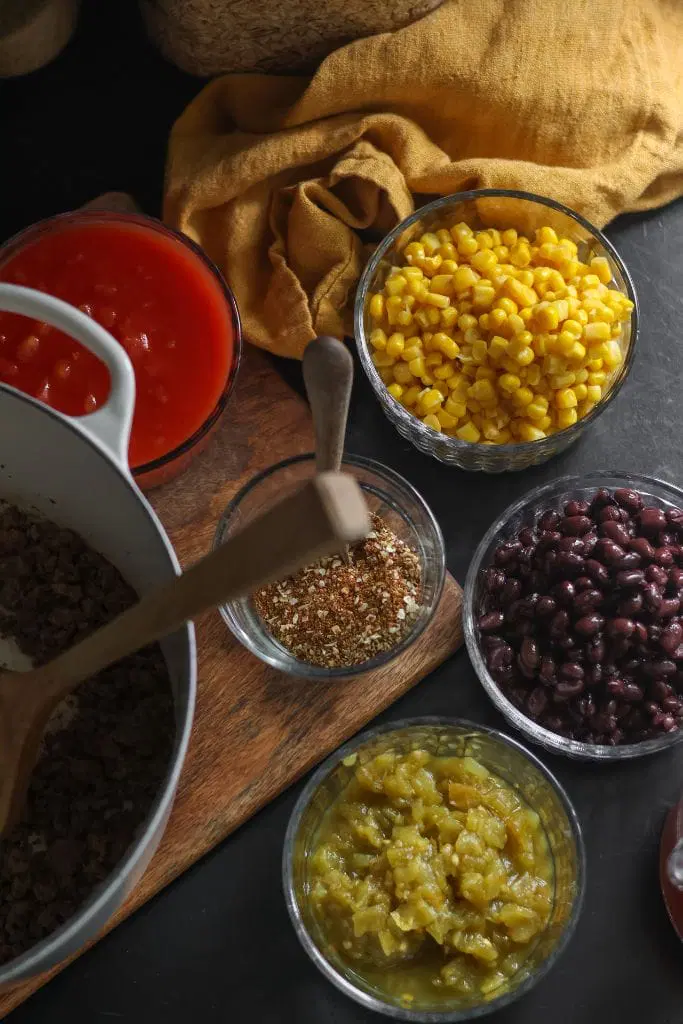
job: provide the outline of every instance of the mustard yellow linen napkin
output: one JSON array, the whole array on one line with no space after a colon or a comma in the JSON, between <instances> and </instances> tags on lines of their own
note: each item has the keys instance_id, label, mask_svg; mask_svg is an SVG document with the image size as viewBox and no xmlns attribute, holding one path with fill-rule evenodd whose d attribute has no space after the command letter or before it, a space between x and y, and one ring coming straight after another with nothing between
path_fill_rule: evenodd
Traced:
<instances>
[{"instance_id":1,"label":"mustard yellow linen napkin","mask_svg":"<svg viewBox=\"0 0 683 1024\"><path fill-rule=\"evenodd\" d=\"M209 84L179 118L170 135L164 218L203 246L225 274L237 297L247 340L278 354L298 357L316 333L342 334L351 330L350 310L356 283L368 253L357 232L368 228L377 239L428 197L476 187L513 187L556 198L600 226L622 211L650 209L683 193L683 1L671 0L447 0L441 8L409 28L355 42L329 55L313 78L230 74Z\"/></svg>"}]
</instances>

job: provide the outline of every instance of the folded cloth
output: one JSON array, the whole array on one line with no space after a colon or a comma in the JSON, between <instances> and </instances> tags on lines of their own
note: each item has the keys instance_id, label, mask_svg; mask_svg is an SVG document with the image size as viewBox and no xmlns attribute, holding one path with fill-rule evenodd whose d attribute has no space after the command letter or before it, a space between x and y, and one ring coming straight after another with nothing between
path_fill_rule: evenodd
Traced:
<instances>
[{"instance_id":1,"label":"folded cloth","mask_svg":"<svg viewBox=\"0 0 683 1024\"><path fill-rule=\"evenodd\" d=\"M329 55L312 78L229 74L210 83L185 110L170 133L164 218L203 246L224 273L236 296L248 340L277 354L300 358L308 341L318 333L350 334L353 290L368 254L367 237L378 239L428 197L479 187L510 187L556 198L600 226L622 211L645 210L666 203L683 192L683 3L677 0L448 0L440 9L405 29L357 41Z\"/></svg>"}]
</instances>

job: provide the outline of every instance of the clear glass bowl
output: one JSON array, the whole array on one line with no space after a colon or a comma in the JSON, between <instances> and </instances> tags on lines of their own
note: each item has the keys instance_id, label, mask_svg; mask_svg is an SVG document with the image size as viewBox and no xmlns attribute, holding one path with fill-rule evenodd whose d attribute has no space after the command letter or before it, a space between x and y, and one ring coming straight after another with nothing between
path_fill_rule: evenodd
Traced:
<instances>
[{"instance_id":1,"label":"clear glass bowl","mask_svg":"<svg viewBox=\"0 0 683 1024\"><path fill-rule=\"evenodd\" d=\"M92 209L80 210L51 217L28 227L4 243L0 249L0 265L4 264L20 251L46 234L61 230L70 225L84 222L132 224L148 232L159 235L192 254L193 260L204 275L208 273L214 279L218 294L225 306L231 332L231 359L221 393L214 407L198 428L181 443L163 455L146 463L132 466L131 470L138 485L146 491L165 483L179 475L208 444L224 414L234 387L242 355L242 336L240 318L235 298L220 271L201 248L185 235L168 227L157 219L143 214Z\"/></svg>"},{"instance_id":2,"label":"clear glass bowl","mask_svg":"<svg viewBox=\"0 0 683 1024\"><path fill-rule=\"evenodd\" d=\"M447 464L469 470L496 472L522 469L545 462L571 445L605 410L618 394L631 368L638 331L638 304L632 280L620 257L605 235L577 213L550 199L519 191L486 189L459 193L441 198L423 207L399 224L379 245L362 274L356 294L354 317L355 336L361 363L385 414L402 436L421 451ZM402 264L399 254L409 242L425 232L462 220L477 231L493 226L501 230L513 227L525 235L544 225L552 226L559 235L576 242L581 260L603 255L608 261L612 272L612 285L624 292L634 304L631 320L623 325L621 343L625 358L607 394L592 411L573 426L538 441L500 445L474 444L434 431L402 406L388 391L372 361L368 338L372 328L368 313L369 295L381 289L391 266Z\"/></svg>"},{"instance_id":3,"label":"clear glass bowl","mask_svg":"<svg viewBox=\"0 0 683 1024\"><path fill-rule=\"evenodd\" d=\"M237 600L219 607L222 617L238 640L253 654L274 668L297 676L319 679L348 678L386 664L408 648L424 630L432 617L442 592L445 576L445 548L440 528L430 509L416 490L406 480L384 465L359 456L345 455L341 468L355 477L364 493L370 511L382 517L389 527L419 555L422 572L422 590L419 610L412 628L398 645L368 660L352 667L326 668L309 664L296 658L268 632L249 598ZM275 464L253 478L236 496L228 506L219 523L214 542L215 548L277 501L300 488L315 475L315 456L309 452Z\"/></svg>"},{"instance_id":4,"label":"clear glass bowl","mask_svg":"<svg viewBox=\"0 0 683 1024\"><path fill-rule=\"evenodd\" d=\"M481 571L491 564L494 549L502 542L511 538L526 526L532 526L541 512L551 508L559 511L568 500L586 498L600 488L631 488L640 492L650 504L664 509L683 506L683 490L667 482L646 476L609 471L580 476L568 476L533 490L520 500L509 506L491 526L476 549L466 579L463 604L463 626L468 653L478 677L495 706L511 724L529 739L549 751L576 759L603 762L615 762L641 757L667 749L683 740L683 730L638 743L615 746L605 746L572 740L547 730L525 715L508 699L488 672L479 644L479 632L476 625L477 611L481 606L484 591Z\"/></svg>"},{"instance_id":5,"label":"clear glass bowl","mask_svg":"<svg viewBox=\"0 0 683 1024\"><path fill-rule=\"evenodd\" d=\"M396 1020L428 1024L444 1024L472 1020L506 1006L530 990L553 966L572 936L581 911L585 882L585 853L578 818L564 790L544 765L518 742L494 730L465 721L437 716L399 721L365 731L333 754L312 776L297 801L287 829L283 857L283 883L287 907L298 938L314 964L340 990L360 1004ZM308 879L307 864L323 816L352 777L353 767L343 762L362 747L383 748L390 745L406 752L419 747L437 755L472 756L515 788L528 805L538 813L546 833L554 867L555 892L550 922L527 960L504 993L496 998L494 993L477 1004L466 1004L461 997L409 1009L369 984L329 946L307 900Z\"/></svg>"}]
</instances>

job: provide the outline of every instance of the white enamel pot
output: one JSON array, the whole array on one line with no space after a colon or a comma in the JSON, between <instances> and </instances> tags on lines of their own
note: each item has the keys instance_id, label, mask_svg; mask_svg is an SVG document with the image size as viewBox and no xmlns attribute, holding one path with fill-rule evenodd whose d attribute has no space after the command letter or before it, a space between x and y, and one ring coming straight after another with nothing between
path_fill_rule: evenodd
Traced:
<instances>
[{"instance_id":1,"label":"white enamel pot","mask_svg":"<svg viewBox=\"0 0 683 1024\"><path fill-rule=\"evenodd\" d=\"M181 572L175 553L156 515L135 484L128 467L127 452L135 399L133 368L124 350L102 327L80 311L51 296L14 285L0 284L0 311L23 314L55 326L83 344L107 365L112 380L108 401L91 415L71 419L7 386L0 384L0 497L26 509L37 510L59 524L74 530L111 562L140 594L144 593ZM190 735L196 691L196 655L194 629L190 623L162 643L173 691L176 731L172 760L150 813L121 863L71 919L46 939L0 969L0 991L56 965L97 935L136 884L158 846L170 813Z\"/></svg>"}]
</instances>

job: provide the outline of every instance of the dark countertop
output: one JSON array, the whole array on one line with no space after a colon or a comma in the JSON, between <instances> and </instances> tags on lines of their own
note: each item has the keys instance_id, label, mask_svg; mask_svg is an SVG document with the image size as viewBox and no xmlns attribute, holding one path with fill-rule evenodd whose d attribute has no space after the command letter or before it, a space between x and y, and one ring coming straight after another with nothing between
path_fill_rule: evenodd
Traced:
<instances>
[{"instance_id":1,"label":"dark countertop","mask_svg":"<svg viewBox=\"0 0 683 1024\"><path fill-rule=\"evenodd\" d=\"M378 1018L345 999L320 976L298 944L286 914L280 886L280 853L287 820L299 790L298 785L268 807L205 859L12 1014L12 1024L90 1023L120 1020L135 1024L158 1020L276 1024L370 1024ZM0 239L40 217L74 206L109 188L131 191L148 212L159 212L165 138L173 120L200 84L168 66L142 38L136 15L124 0L87 4L76 39L53 65L24 79L0 82L3 200L0 210ZM588 858L587 904L572 943L548 977L522 1001L492 1018L498 1024L599 1024L605 1015L624 1024L683 1024L683 952L666 917L657 882L658 843L665 814L683 784L683 747L674 752L617 767L582 766L543 754L543 759L566 787L584 827ZM683 201L647 216L622 218L607 230L630 268L640 297L642 321L639 349L631 377L615 403L581 442L546 466L520 474L490 477L451 470L421 455L401 439L383 417L359 370L350 421L348 449L380 459L405 474L429 501L443 528L451 571L463 581L471 553L493 517L528 489L563 474L615 469L652 474L680 483L683 479L680 331L683 318ZM381 717L386 719L425 714L456 715L503 728L462 651ZM286 363L282 372L297 385L299 368Z\"/></svg>"}]
</instances>

